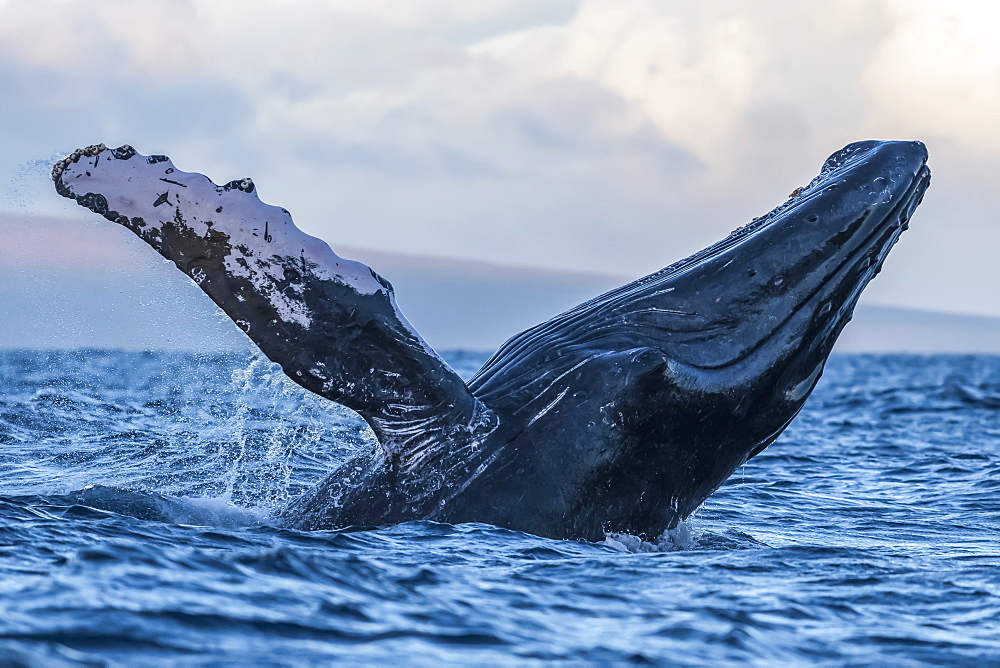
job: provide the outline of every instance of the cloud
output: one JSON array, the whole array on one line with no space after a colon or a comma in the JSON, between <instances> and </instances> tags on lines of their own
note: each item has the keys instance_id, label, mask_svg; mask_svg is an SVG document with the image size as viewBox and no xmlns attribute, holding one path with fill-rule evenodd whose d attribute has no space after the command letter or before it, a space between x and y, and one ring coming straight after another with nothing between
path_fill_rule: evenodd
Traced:
<instances>
[{"instance_id":1,"label":"cloud","mask_svg":"<svg viewBox=\"0 0 1000 668\"><path fill-rule=\"evenodd\" d=\"M205 172L219 182L252 175L264 200L288 207L304 229L339 244L638 276L698 249L773 206L814 175L825 156L849 141L871 137L928 139L936 178L927 203L888 265L896 279L875 281L873 292L886 302L999 313L986 290L1000 281L1000 270L982 257L994 214L986 174L1000 143L1000 56L995 38L1000 18L989 3L879 0L844 0L834 3L663 2L650 0L484 0L480 2L359 0L158 0L140 3L117 0L10 0L0 4L1 175L24 173L25 165L94 141L134 144L140 151L170 154L181 168ZM965 277L962 290L941 287L926 277L928 266ZM23 196L31 209L56 206L49 191Z\"/></svg>"},{"instance_id":2,"label":"cloud","mask_svg":"<svg viewBox=\"0 0 1000 668\"><path fill-rule=\"evenodd\" d=\"M880 124L897 128L902 132L954 141L965 151L979 155L996 153L1000 148L1000 44L997 38L997 29L1000 24L1000 6L989 2L921 0L902 2L893 0L886 3L894 24L864 72L864 82L873 102L873 116Z\"/></svg>"},{"instance_id":3,"label":"cloud","mask_svg":"<svg viewBox=\"0 0 1000 668\"><path fill-rule=\"evenodd\" d=\"M558 30L542 28L534 35L506 36L479 47L479 53L492 53L496 58L519 60L522 71L530 71L531 61L542 62L542 72L549 77L569 76L595 83L621 96L633 112L652 123L665 139L686 146L704 160L710 160L727 141L734 125L750 98L755 62L751 56L753 36L742 21L731 19L714 22L702 31L694 30L680 17L653 2L629 0L624 2L587 2L569 24Z\"/></svg>"}]
</instances>

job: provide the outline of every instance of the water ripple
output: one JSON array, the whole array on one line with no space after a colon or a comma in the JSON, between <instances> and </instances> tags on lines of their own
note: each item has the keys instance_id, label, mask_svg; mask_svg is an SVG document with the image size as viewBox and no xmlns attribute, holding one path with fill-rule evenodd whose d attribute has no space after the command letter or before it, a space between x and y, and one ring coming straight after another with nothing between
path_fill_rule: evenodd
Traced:
<instances>
[{"instance_id":1,"label":"water ripple","mask_svg":"<svg viewBox=\"0 0 1000 668\"><path fill-rule=\"evenodd\" d=\"M360 419L297 389L261 357L81 352L0 353L0 664L51 665L191 663L296 665L337 661L356 663L526 664L565 661L576 663L983 664L1000 661L1000 377L1000 357L835 356L807 408L778 442L737 472L687 523L653 543L615 534L602 543L551 540L487 525L416 522L370 530L299 532L278 525L275 512L351 453L374 443ZM464 352L454 360L467 376L483 357Z\"/></svg>"}]
</instances>

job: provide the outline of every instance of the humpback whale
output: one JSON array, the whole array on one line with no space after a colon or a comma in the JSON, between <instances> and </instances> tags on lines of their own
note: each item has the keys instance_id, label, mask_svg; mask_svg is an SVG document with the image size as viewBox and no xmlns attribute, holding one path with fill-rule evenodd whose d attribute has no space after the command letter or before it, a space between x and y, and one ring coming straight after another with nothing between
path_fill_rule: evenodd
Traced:
<instances>
[{"instance_id":1,"label":"humpback whale","mask_svg":"<svg viewBox=\"0 0 1000 668\"><path fill-rule=\"evenodd\" d=\"M250 178L217 185L204 175L179 171L165 155L141 155L128 145L112 150L99 145L78 150L55 164L52 176L58 193L132 231L193 280L288 377L306 389L355 410L372 429L382 448L348 462L282 512L283 521L299 529L386 525L420 518L452 523L483 522L549 537L600 540L610 531L652 538L688 516L739 466L771 444L802 408L865 285L876 275L930 183L926 149L916 141L864 141L848 145L825 161L818 176L778 207L690 257L591 300L511 338L467 384L426 343L398 310L391 284L365 265L338 257L327 244L298 230L287 210L261 202Z\"/></svg>"}]
</instances>

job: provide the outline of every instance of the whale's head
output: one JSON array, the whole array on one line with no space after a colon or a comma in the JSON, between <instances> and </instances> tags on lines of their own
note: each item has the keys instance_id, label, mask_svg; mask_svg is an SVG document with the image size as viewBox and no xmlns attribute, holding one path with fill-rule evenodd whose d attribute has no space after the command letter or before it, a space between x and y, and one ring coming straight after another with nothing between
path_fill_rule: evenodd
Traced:
<instances>
[{"instance_id":1,"label":"whale's head","mask_svg":"<svg viewBox=\"0 0 1000 668\"><path fill-rule=\"evenodd\" d=\"M867 141L848 145L827 159L818 176L783 204L693 256L579 306L508 341L469 384L476 394L540 443L533 457L547 457L549 471L557 470L566 482L558 489L564 506L572 498L582 532L603 526L638 533L670 525L689 514L741 464L772 442L797 414L819 378L837 337L849 320L862 290L879 271L930 182L926 148L918 141ZM547 450L544 444L564 439L566 414L586 426L573 436L573 456ZM538 496L537 506L546 507L547 497Z\"/></svg>"},{"instance_id":2,"label":"whale's head","mask_svg":"<svg viewBox=\"0 0 1000 668\"><path fill-rule=\"evenodd\" d=\"M726 239L664 269L589 301L508 341L471 383L488 394L495 385L516 393L504 372L514 366L550 364L559 358L573 364L585 355L643 349L657 351L679 381L729 393L749 384L769 383L800 405L815 379L841 330L849 320L863 287L876 275L930 183L925 145L915 141L867 141L850 144L828 158L817 177L805 187L796 189L788 201L730 234Z\"/></svg>"}]
</instances>

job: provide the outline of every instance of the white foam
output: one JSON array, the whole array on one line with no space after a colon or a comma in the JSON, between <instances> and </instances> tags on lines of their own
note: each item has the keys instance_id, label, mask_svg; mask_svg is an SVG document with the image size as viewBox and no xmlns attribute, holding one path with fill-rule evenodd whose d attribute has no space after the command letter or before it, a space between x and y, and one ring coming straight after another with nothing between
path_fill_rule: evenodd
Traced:
<instances>
[{"instance_id":1,"label":"white foam","mask_svg":"<svg viewBox=\"0 0 1000 668\"><path fill-rule=\"evenodd\" d=\"M695 546L694 534L687 521L680 521L676 527L665 531L652 542L646 541L639 537L626 533L619 533L613 532L606 534L604 544L622 552L637 553L672 552L690 549Z\"/></svg>"}]
</instances>

